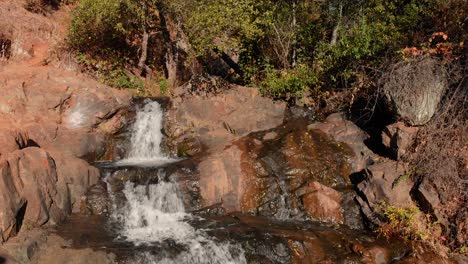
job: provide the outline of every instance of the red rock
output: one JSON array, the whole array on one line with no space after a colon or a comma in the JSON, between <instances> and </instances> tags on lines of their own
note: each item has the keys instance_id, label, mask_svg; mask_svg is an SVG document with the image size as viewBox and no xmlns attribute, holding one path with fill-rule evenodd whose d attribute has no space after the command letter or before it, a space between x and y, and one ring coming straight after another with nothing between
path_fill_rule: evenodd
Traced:
<instances>
[{"instance_id":1,"label":"red rock","mask_svg":"<svg viewBox=\"0 0 468 264\"><path fill-rule=\"evenodd\" d=\"M336 141L345 143L354 151L354 157L350 158L349 160L352 166L352 172L358 172L362 170L372 163L373 160L377 160L378 156L368 149L364 142L369 136L355 124L345 118L344 114L340 113L336 113L327 117L324 122L317 122L308 126L309 129L314 129L319 130L332 137Z\"/></svg>"},{"instance_id":2,"label":"red rock","mask_svg":"<svg viewBox=\"0 0 468 264\"><path fill-rule=\"evenodd\" d=\"M306 213L312 218L317 220L342 224L344 221L341 205L342 198L340 193L332 188L328 187L317 182L312 182L307 185L304 196L302 198L303 203Z\"/></svg>"},{"instance_id":3,"label":"red rock","mask_svg":"<svg viewBox=\"0 0 468 264\"><path fill-rule=\"evenodd\" d=\"M406 126L403 122L399 122L389 125L385 129L382 133L382 139L385 146L393 151L397 159L399 159L407 152L413 141L419 129L418 127L410 127Z\"/></svg>"}]
</instances>

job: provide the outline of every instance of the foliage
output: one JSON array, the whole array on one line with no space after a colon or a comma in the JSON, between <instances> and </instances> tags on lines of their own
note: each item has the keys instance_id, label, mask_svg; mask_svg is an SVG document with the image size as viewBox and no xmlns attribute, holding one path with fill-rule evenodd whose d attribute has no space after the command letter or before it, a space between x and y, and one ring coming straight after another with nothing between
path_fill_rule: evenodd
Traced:
<instances>
[{"instance_id":1,"label":"foliage","mask_svg":"<svg viewBox=\"0 0 468 264\"><path fill-rule=\"evenodd\" d=\"M419 211L416 207L404 208L386 205L387 204L383 204L382 207L384 215L386 219L387 223L379 228L378 232L388 239L393 236L399 236L407 240L414 239L414 238L418 239L422 238L422 234L420 235L415 235L419 232L415 228L415 221L416 215Z\"/></svg>"},{"instance_id":2,"label":"foliage","mask_svg":"<svg viewBox=\"0 0 468 264\"><path fill-rule=\"evenodd\" d=\"M114 61L115 57L124 58L121 67L128 68L136 65L141 52L142 35L147 30L152 38L161 33L168 34L166 25L160 19L160 14L168 14L164 17L178 24L187 36L194 52L187 57L209 58L213 56L229 56L236 65L230 65L238 76L233 79L231 74L223 74L234 81L246 84L260 85L263 93L280 98L298 97L317 90L324 91L370 88L376 88L373 72L381 66L403 55L421 51L439 56L463 56L463 41L466 37L465 23L466 11L464 0L372 0L368 1L356 0L349 1L337 0L281 0L277 1L231 0L139 0L80 0L72 19L69 41L73 48L101 59ZM147 63L160 63L165 58L148 58ZM440 36L447 36L441 43ZM436 33L435 38L427 42ZM148 56L156 56L150 52Z\"/></svg>"},{"instance_id":3,"label":"foliage","mask_svg":"<svg viewBox=\"0 0 468 264\"><path fill-rule=\"evenodd\" d=\"M166 94L168 92L169 88L169 84L167 79L162 77L160 77L159 80L159 89L161 94Z\"/></svg>"},{"instance_id":4,"label":"foliage","mask_svg":"<svg viewBox=\"0 0 468 264\"><path fill-rule=\"evenodd\" d=\"M128 5L127 1L123 0L96 1L92 0L81 0L78 7L75 9L70 27L69 40L70 45L77 50L101 54L103 49L114 49L127 48L126 40L126 36L132 28L133 18L135 14L134 10Z\"/></svg>"},{"instance_id":5,"label":"foliage","mask_svg":"<svg viewBox=\"0 0 468 264\"><path fill-rule=\"evenodd\" d=\"M269 67L266 71L266 74L264 79L260 86L263 93L274 97L279 97L286 96L287 98L296 97L301 97L305 92L310 91L318 84L318 80L314 73L306 64L301 64L296 67L292 69L282 70L275 70Z\"/></svg>"},{"instance_id":6,"label":"foliage","mask_svg":"<svg viewBox=\"0 0 468 264\"><path fill-rule=\"evenodd\" d=\"M264 28L269 22L270 11L264 8L269 6L269 1L265 0L260 1L254 0L240 0L236 1L230 0L205 0L183 1L169 1L168 6L174 10L178 11L178 14L184 23L187 34L188 34L192 44L198 54L204 54L213 50L228 52L240 52L245 49L244 43L262 38L264 34Z\"/></svg>"}]
</instances>

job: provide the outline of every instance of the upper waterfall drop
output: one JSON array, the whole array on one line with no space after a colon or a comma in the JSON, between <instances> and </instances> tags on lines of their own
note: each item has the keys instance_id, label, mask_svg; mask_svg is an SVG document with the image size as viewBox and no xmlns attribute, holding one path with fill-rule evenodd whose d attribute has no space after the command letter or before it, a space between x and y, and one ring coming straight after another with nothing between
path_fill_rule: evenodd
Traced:
<instances>
[{"instance_id":1,"label":"upper waterfall drop","mask_svg":"<svg viewBox=\"0 0 468 264\"><path fill-rule=\"evenodd\" d=\"M146 101L143 107L137 110L135 121L131 129L130 150L127 156L127 158L117 162L118 165L151 165L155 166L164 164L174 160L163 154L161 148L161 144L163 137L162 131L163 121L163 111L160 105L157 101Z\"/></svg>"}]
</instances>

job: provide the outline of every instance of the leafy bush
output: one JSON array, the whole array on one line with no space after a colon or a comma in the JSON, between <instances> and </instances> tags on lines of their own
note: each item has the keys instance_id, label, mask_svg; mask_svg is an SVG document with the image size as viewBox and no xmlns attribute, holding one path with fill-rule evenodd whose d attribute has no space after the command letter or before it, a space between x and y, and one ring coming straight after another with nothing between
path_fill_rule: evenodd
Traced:
<instances>
[{"instance_id":1,"label":"leafy bush","mask_svg":"<svg viewBox=\"0 0 468 264\"><path fill-rule=\"evenodd\" d=\"M296 67L292 69L282 70L276 70L271 68L267 68L265 77L261 84L260 88L262 93L268 95L275 97L283 97L287 98L300 97L306 92L312 91L313 88L317 86L318 82L317 77L310 67L304 64L301 64Z\"/></svg>"},{"instance_id":2,"label":"leafy bush","mask_svg":"<svg viewBox=\"0 0 468 264\"><path fill-rule=\"evenodd\" d=\"M423 234L418 231L415 225L416 223L416 216L419 212L418 207L404 208L391 206L384 204L382 207L384 215L386 219L387 223L379 228L378 232L387 238L394 236L398 236L403 238L407 240L414 239L420 239L426 236L426 234Z\"/></svg>"},{"instance_id":3,"label":"leafy bush","mask_svg":"<svg viewBox=\"0 0 468 264\"><path fill-rule=\"evenodd\" d=\"M81 51L85 51L90 53L101 54L107 49L121 50L130 48L126 41L126 36L131 32L134 21L135 13L132 7L128 5L128 1L122 0L109 0L105 1L85 0L81 0L78 7L74 11L69 34L69 42L72 48Z\"/></svg>"},{"instance_id":4,"label":"leafy bush","mask_svg":"<svg viewBox=\"0 0 468 264\"><path fill-rule=\"evenodd\" d=\"M104 78L104 82L109 85L113 87L125 89L132 89L137 91L138 92L143 92L144 88L144 83L142 79L136 76L129 74L128 73L124 71L119 69L111 72L107 75Z\"/></svg>"}]
</instances>

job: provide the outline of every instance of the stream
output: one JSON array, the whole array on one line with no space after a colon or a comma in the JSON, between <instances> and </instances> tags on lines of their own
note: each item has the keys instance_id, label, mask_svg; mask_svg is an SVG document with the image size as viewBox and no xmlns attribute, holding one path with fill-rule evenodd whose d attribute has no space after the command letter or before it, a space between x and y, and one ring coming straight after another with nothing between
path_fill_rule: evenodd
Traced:
<instances>
[{"instance_id":1,"label":"stream","mask_svg":"<svg viewBox=\"0 0 468 264\"><path fill-rule=\"evenodd\" d=\"M387 263L383 260L396 259L408 251L402 243L389 243L363 231L319 222L288 219L287 196L281 196L283 207L274 218L270 218L241 214L219 214L204 210L194 210L190 205L200 199L194 190L190 191L190 172L196 169L196 164L189 159L181 159L165 155L161 148L163 137L162 131L163 111L159 103L155 101L147 101L138 110L132 128L126 158L113 162L98 163L102 174L108 202L108 214L96 215L73 215L65 224L58 227L56 231L62 237L72 240L74 248L90 248L115 254L118 263L215 263L361 263L363 251L377 250L373 257L378 261L368 263Z\"/></svg>"}]
</instances>

